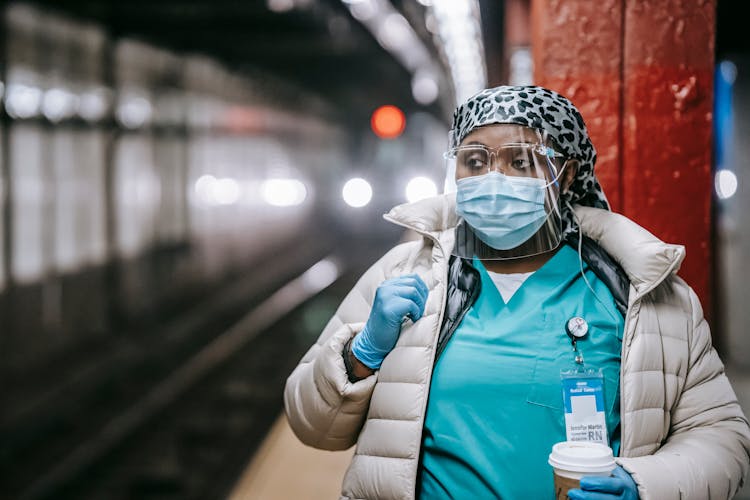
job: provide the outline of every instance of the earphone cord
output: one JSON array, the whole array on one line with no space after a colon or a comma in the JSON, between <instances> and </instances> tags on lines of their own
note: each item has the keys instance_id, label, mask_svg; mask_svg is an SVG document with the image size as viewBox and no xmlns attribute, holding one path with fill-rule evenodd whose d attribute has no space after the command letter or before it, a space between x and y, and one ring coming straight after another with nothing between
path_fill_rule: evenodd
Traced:
<instances>
[{"instance_id":1,"label":"earphone cord","mask_svg":"<svg viewBox=\"0 0 750 500\"><path fill-rule=\"evenodd\" d=\"M578 250L577 248L579 259L580 273L589 290L590 290L595 298L612 319L614 324L618 325L619 323L616 317L611 312L609 307L607 307L594 290L587 278L584 272L582 254L582 232L580 220L574 210L569 201L565 200L566 205L573 215L573 216L578 227Z\"/></svg>"}]
</instances>

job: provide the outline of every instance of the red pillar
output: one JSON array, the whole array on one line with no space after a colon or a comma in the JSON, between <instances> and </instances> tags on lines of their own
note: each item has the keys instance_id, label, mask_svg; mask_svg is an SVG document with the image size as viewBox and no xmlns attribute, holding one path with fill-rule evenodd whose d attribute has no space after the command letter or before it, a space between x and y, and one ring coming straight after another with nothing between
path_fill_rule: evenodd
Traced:
<instances>
[{"instance_id":1,"label":"red pillar","mask_svg":"<svg viewBox=\"0 0 750 500\"><path fill-rule=\"evenodd\" d=\"M696 290L707 312L710 308L711 158L712 82L716 0L532 0L532 42L536 82L560 92L570 98L582 112L599 155L597 173L614 209L633 219L665 241L687 246L687 257L680 273Z\"/></svg>"},{"instance_id":2,"label":"red pillar","mask_svg":"<svg viewBox=\"0 0 750 500\"><path fill-rule=\"evenodd\" d=\"M621 109L622 23L623 11L622 0L532 0L532 51L534 63L534 79L535 83L557 91L570 99L579 109L583 115L598 156L596 169L597 175L614 211L621 211Z\"/></svg>"},{"instance_id":3,"label":"red pillar","mask_svg":"<svg viewBox=\"0 0 750 500\"><path fill-rule=\"evenodd\" d=\"M685 244L687 256L680 273L697 292L708 311L710 303L711 267L711 160L714 51L716 1L694 0L648 1L626 0L625 24L623 184L624 199L623 212L666 241Z\"/></svg>"}]
</instances>

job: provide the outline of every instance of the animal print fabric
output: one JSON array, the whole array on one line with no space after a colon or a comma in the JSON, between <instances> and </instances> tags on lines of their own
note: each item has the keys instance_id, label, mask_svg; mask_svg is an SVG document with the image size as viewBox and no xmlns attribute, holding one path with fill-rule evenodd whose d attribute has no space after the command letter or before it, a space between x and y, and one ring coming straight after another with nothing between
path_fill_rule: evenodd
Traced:
<instances>
[{"instance_id":1,"label":"animal print fabric","mask_svg":"<svg viewBox=\"0 0 750 500\"><path fill-rule=\"evenodd\" d=\"M541 130L554 141L554 148L568 157L579 161L578 171L574 181L567 192L561 195L561 207L563 218L563 237L577 231L577 225L569 206L575 204L610 210L609 203L594 173L594 167L596 160L596 151L590 139L583 119L579 111L568 99L554 91L538 86L499 86L494 88L486 89L473 96L456 108L449 136L449 148L456 147L475 128L492 124L513 123Z\"/></svg>"}]
</instances>

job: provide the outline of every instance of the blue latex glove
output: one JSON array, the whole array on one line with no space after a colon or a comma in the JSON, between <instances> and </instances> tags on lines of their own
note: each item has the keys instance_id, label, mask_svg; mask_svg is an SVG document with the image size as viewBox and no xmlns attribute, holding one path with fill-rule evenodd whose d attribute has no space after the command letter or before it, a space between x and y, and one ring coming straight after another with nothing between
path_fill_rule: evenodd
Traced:
<instances>
[{"instance_id":1,"label":"blue latex glove","mask_svg":"<svg viewBox=\"0 0 750 500\"><path fill-rule=\"evenodd\" d=\"M363 364L372 369L378 369L386 355L393 349L399 336L403 319L408 316L414 322L420 319L423 313L428 294L428 288L422 279L416 274L410 274L384 281L377 289L371 311L365 327L354 339L351 345L352 352Z\"/></svg>"},{"instance_id":2,"label":"blue latex glove","mask_svg":"<svg viewBox=\"0 0 750 500\"><path fill-rule=\"evenodd\" d=\"M580 489L573 489L568 491L568 497L572 500L639 500L639 497L636 484L630 475L622 467L617 466L613 472L613 476L608 477L600 476L586 476L580 479Z\"/></svg>"}]
</instances>

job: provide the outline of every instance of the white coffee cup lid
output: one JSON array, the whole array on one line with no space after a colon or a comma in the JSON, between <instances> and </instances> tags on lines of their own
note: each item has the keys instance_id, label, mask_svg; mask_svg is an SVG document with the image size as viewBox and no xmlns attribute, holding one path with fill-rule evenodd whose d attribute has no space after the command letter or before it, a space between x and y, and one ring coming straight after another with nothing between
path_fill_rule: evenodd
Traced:
<instances>
[{"instance_id":1,"label":"white coffee cup lid","mask_svg":"<svg viewBox=\"0 0 750 500\"><path fill-rule=\"evenodd\" d=\"M598 473L611 472L616 466L611 448L600 443L582 441L580 442L568 441L556 443L553 447L548 462L553 467L557 469L576 472L591 473Z\"/></svg>"}]
</instances>

